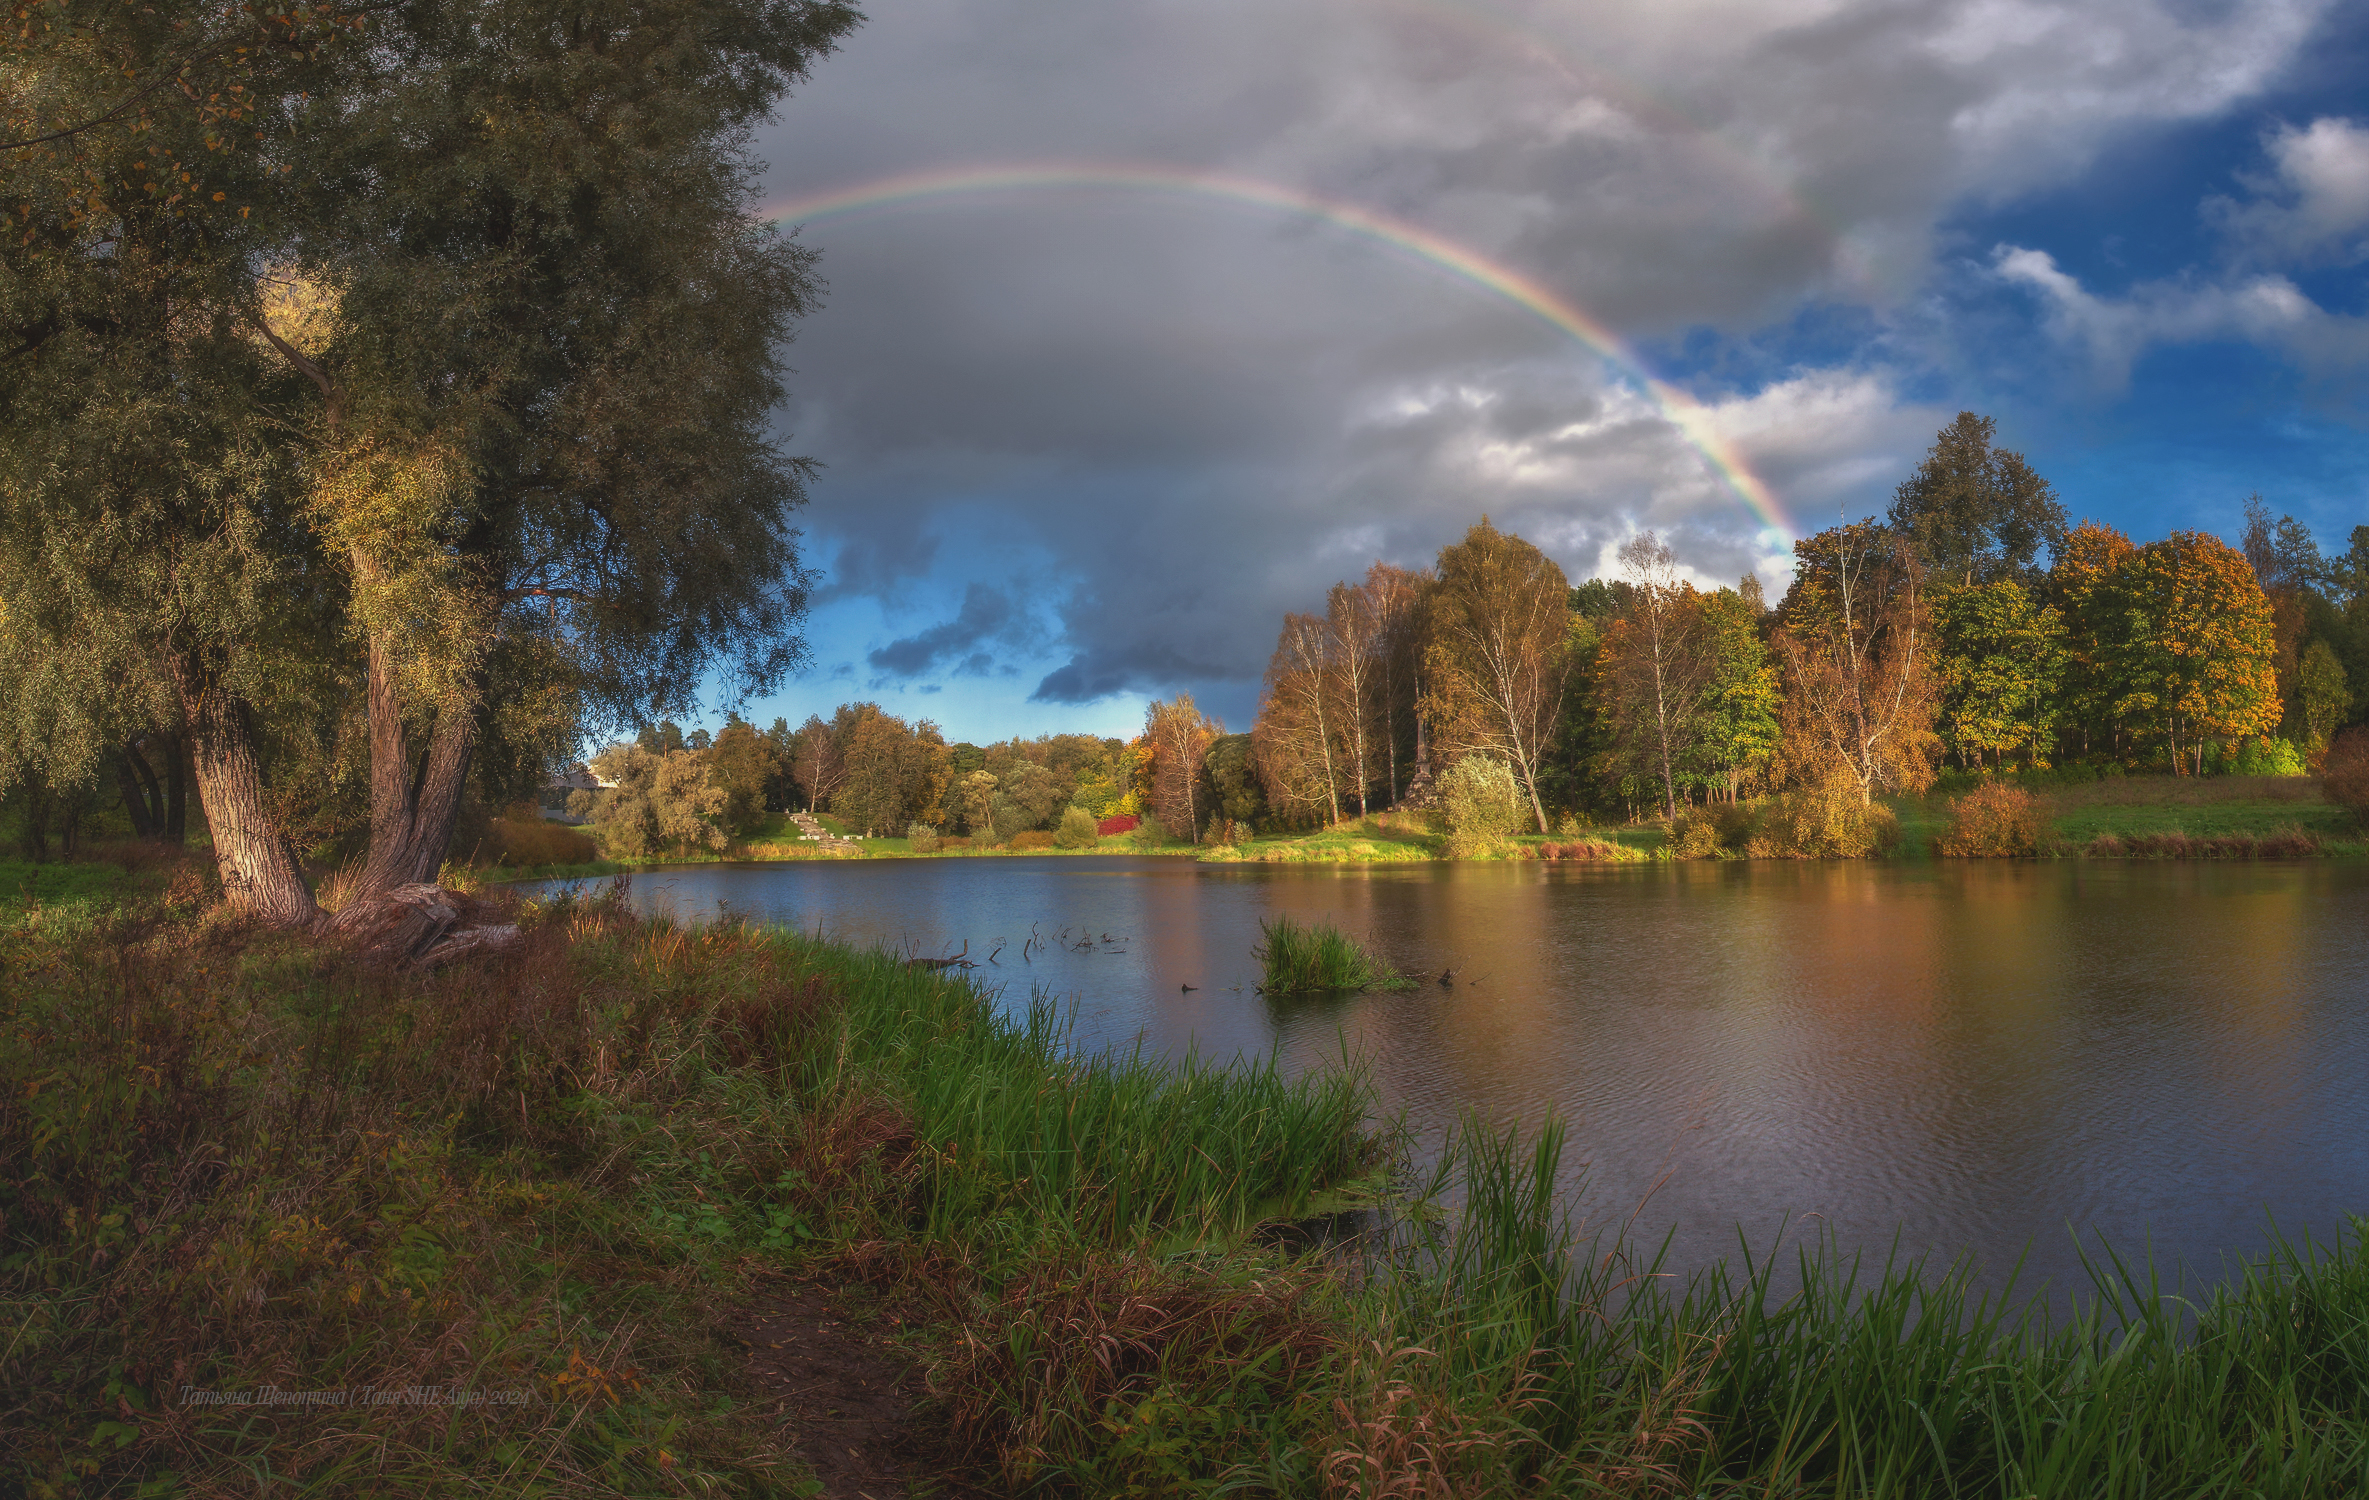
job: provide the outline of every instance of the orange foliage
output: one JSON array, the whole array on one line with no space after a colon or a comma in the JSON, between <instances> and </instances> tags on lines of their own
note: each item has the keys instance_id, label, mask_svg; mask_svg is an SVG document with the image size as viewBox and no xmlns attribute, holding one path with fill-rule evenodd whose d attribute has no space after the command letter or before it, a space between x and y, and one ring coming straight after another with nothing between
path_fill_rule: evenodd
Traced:
<instances>
[{"instance_id":1,"label":"orange foliage","mask_svg":"<svg viewBox=\"0 0 2369 1500\"><path fill-rule=\"evenodd\" d=\"M2124 708L2148 717L2165 734L2177 769L2191 753L2200 769L2205 738L2227 739L2270 733L2282 718L2274 667L2275 635L2271 606L2244 556L2208 533L2178 532L2137 550L2116 572L2114 585L2140 629L2127 643Z\"/></svg>"}]
</instances>

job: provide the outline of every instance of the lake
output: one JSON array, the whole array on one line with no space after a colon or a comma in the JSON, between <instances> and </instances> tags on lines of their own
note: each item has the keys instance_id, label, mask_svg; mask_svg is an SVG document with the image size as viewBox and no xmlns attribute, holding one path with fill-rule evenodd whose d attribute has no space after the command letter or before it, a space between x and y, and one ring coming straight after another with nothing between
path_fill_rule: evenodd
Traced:
<instances>
[{"instance_id":1,"label":"lake","mask_svg":"<svg viewBox=\"0 0 2369 1500\"><path fill-rule=\"evenodd\" d=\"M1569 1120L1568 1194L1591 1221L1671 1237L1678 1267L1734 1252L1739 1231L1759 1250L1829 1231L1845 1249L1973 1256L1991 1285L2029 1248L2023 1284L2082 1285L2075 1234L2218 1276L2228 1255L2259 1253L2267 1220L2326 1238L2369 1205L2369 866L2351 863L1709 863L1600 867L1577 865L1218 866L1161 858L1045 857L695 865L636 874L632 904L692 920L728 912L926 957L967 951L1015 1009L1037 988L1074 1003L1077 1045L1225 1055L1272 1050L1302 1069L1365 1057L1382 1099L1431 1140L1468 1109L1494 1121ZM1423 981L1409 994L1280 999L1255 993L1260 918L1277 913L1335 922Z\"/></svg>"}]
</instances>

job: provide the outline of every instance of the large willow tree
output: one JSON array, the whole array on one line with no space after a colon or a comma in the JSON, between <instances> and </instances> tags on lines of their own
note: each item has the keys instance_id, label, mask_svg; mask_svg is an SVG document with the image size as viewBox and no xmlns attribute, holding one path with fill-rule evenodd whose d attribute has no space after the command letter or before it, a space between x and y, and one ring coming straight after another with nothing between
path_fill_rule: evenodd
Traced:
<instances>
[{"instance_id":1,"label":"large willow tree","mask_svg":"<svg viewBox=\"0 0 2369 1500\"><path fill-rule=\"evenodd\" d=\"M709 672L760 689L799 659L804 580L791 524L806 466L776 449L766 424L782 396L781 346L816 292L809 253L754 221L749 133L858 14L817 0L675 0L608 6L513 0L426 0L367 12L269 53L236 131L186 109L188 191L149 252L136 193L82 207L89 181L125 175L159 130L125 126L96 67L78 99L49 99L24 130L79 113L85 137L122 148L96 171L46 142L19 147L8 166L46 192L28 254L14 247L0 331L28 344L0 375L8 394L53 392L71 359L108 367L149 406L108 397L106 381L41 410L45 438L9 436L11 571L0 600L41 593L49 662L69 661L95 639L177 688L229 891L268 918L301 921L311 906L279 830L239 837L236 740L296 667L347 658L366 721L370 825L365 890L433 876L474 764L496 782L535 770L589 718L614 722L682 703ZM73 596L22 581L73 534L121 529L135 515L151 555L225 549L236 587L207 587L201 632L164 582L131 589L101 575ZM165 63L190 51L182 32L137 25L92 6L87 51ZM61 444L105 449L114 481L55 483ZM82 44L39 40L11 77L60 77ZM162 305L127 273L153 260L190 289ZM207 718L215 683L229 707Z\"/></svg>"}]
</instances>

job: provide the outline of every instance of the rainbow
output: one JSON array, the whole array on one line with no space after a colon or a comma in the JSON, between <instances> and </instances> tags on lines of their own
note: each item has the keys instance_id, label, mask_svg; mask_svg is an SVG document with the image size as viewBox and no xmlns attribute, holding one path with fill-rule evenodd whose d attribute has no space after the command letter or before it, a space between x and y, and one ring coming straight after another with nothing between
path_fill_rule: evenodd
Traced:
<instances>
[{"instance_id":1,"label":"rainbow","mask_svg":"<svg viewBox=\"0 0 2369 1500\"><path fill-rule=\"evenodd\" d=\"M1091 189L1193 195L1315 218L1457 275L1519 306L1574 338L1633 379L1677 431L1783 546L1790 546L1795 530L1768 486L1753 473L1718 429L1712 412L1691 395L1652 376L1612 331L1570 300L1522 273L1493 261L1433 231L1365 208L1259 179L1212 171L1144 165L1084 164L1030 164L970 167L903 174L774 202L759 208L758 218L778 224L798 223L946 197L1046 189Z\"/></svg>"}]
</instances>

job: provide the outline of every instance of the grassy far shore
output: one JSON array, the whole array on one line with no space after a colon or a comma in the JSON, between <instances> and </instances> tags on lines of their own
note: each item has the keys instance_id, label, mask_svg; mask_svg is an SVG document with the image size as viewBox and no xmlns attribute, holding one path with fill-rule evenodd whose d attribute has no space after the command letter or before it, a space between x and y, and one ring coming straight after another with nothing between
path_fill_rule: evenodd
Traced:
<instances>
[{"instance_id":1,"label":"grassy far shore","mask_svg":"<svg viewBox=\"0 0 2369 1500\"><path fill-rule=\"evenodd\" d=\"M1644 1259L1579 1235L1555 1207L1561 1129L1521 1138L1470 1128L1419 1178L1353 1070L1288 1080L1273 1069L1072 1057L1048 1011L1011 1023L963 979L783 932L730 924L685 930L602 902L537 905L502 897L526 930L520 950L477 966L410 976L178 903L7 935L0 1053L0 1489L24 1494L815 1494L807 1418L778 1421L760 1376L722 1330L783 1287L821 1287L897 1342L934 1392L905 1445L974 1484L1096 1495L2357 1495L2369 1462L2369 1248L2286 1247L2221 1290L2171 1305L2138 1267L2103 1262L2097 1307L2052 1327L2037 1304L1977 1302L1955 1274L1810 1263L1799 1295L1770 1296L1766 1263L1669 1282ZM1356 1201L1379 1180L1463 1211L1334 1221L1370 1232L1321 1254L1281 1227ZM489 1393L469 1403L207 1405L189 1392L431 1388Z\"/></svg>"},{"instance_id":2,"label":"grassy far shore","mask_svg":"<svg viewBox=\"0 0 2369 1500\"><path fill-rule=\"evenodd\" d=\"M2326 801L2313 777L2226 777L2203 778L2129 777L2047 789L2041 796L2051 854L2063 855L2124 853L2144 857L2178 857L2186 840L2273 842L2282 854L2294 852L2296 834L2323 856L2369 857L2369 835L2352 812ZM1131 835L1110 835L1085 849L1015 848L957 841L953 847L917 854L906 839L856 838L857 854L835 854L797 838L786 825L719 853L645 863L724 862L846 857L949 858L1063 854L1154 854L1194 857L1209 863L1415 863L1445 858L1446 836L1423 814L1392 812L1350 818L1316 831L1266 834L1231 845L1193 845L1176 840L1148 849ZM1519 834L1497 841L1487 859L1627 863L1670 857L1671 840L1665 824L1645 823L1569 828L1551 835ZM1901 834L1894 856L1913 860L1937 857L1933 842L1951 824L1952 796L1886 799ZM602 861L504 871L505 880L607 875L642 867L631 863ZM835 835L847 831L826 814L821 820Z\"/></svg>"}]
</instances>

